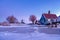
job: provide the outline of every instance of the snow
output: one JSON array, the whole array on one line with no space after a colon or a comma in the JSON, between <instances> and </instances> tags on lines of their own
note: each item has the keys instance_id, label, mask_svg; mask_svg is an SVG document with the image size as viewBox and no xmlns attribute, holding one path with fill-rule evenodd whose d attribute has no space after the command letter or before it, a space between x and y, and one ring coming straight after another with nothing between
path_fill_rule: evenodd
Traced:
<instances>
[{"instance_id":1,"label":"snow","mask_svg":"<svg viewBox=\"0 0 60 40\"><path fill-rule=\"evenodd\" d=\"M37 30L41 33L53 34L60 34L60 28L40 28Z\"/></svg>"},{"instance_id":2,"label":"snow","mask_svg":"<svg viewBox=\"0 0 60 40\"><path fill-rule=\"evenodd\" d=\"M30 26L32 27L28 26L22 27L23 26L15 27L10 26L12 27L9 26L9 27L4 26L6 27L2 27L1 25L0 30L0 40L60 40L60 28L53 28L41 27L34 27Z\"/></svg>"},{"instance_id":3,"label":"snow","mask_svg":"<svg viewBox=\"0 0 60 40\"><path fill-rule=\"evenodd\" d=\"M23 33L25 34L18 33L14 33L4 32L0 32L0 40L60 40L60 35L52 34L39 33L36 32L32 33L27 33L29 34Z\"/></svg>"},{"instance_id":4,"label":"snow","mask_svg":"<svg viewBox=\"0 0 60 40\"><path fill-rule=\"evenodd\" d=\"M29 27L31 25L23 24L11 24L11 26L0 26L1 27Z\"/></svg>"}]
</instances>

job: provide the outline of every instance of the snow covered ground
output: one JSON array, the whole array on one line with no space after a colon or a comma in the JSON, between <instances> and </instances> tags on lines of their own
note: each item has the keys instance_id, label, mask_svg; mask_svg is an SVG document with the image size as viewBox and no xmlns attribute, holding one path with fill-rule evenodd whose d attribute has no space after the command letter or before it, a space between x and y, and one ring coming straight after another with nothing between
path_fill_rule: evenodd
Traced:
<instances>
[{"instance_id":1,"label":"snow covered ground","mask_svg":"<svg viewBox=\"0 0 60 40\"><path fill-rule=\"evenodd\" d=\"M21 27L11 27L13 26L9 27L8 26L6 27L2 27L1 25L0 30L0 40L60 40L60 28L53 28L41 27L33 27L27 26L23 27L25 26Z\"/></svg>"},{"instance_id":2,"label":"snow covered ground","mask_svg":"<svg viewBox=\"0 0 60 40\"><path fill-rule=\"evenodd\" d=\"M0 32L0 40L60 40L60 35L54 34L48 34L35 32L33 33L18 33L6 32Z\"/></svg>"}]
</instances>

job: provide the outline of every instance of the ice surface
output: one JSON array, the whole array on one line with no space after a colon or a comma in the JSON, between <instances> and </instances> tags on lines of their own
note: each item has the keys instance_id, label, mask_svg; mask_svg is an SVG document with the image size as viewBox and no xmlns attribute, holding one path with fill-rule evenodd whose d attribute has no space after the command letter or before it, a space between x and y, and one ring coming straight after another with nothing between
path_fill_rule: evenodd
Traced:
<instances>
[{"instance_id":1,"label":"ice surface","mask_svg":"<svg viewBox=\"0 0 60 40\"><path fill-rule=\"evenodd\" d=\"M44 27L0 27L0 40L60 40L60 34L59 34L60 32L59 31L60 31L60 28L44 28ZM52 33L48 34L49 33L49 31ZM55 32L57 32L57 34ZM44 30L45 30L45 31ZM52 32L51 31L52 31ZM53 33L53 34L52 34ZM54 33L55 33L55 34Z\"/></svg>"},{"instance_id":2,"label":"ice surface","mask_svg":"<svg viewBox=\"0 0 60 40\"><path fill-rule=\"evenodd\" d=\"M26 34L27 33L23 34L19 33L14 33L4 32L0 32L0 40L60 40L60 35L54 34L48 34L35 32L34 33L30 33Z\"/></svg>"}]
</instances>

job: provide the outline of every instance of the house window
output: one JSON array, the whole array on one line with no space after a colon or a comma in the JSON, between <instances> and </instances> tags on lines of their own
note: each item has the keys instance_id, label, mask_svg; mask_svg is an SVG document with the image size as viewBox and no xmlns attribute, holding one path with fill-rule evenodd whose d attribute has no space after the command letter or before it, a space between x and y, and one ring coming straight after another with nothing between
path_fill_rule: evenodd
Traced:
<instances>
[{"instance_id":1,"label":"house window","mask_svg":"<svg viewBox=\"0 0 60 40\"><path fill-rule=\"evenodd\" d=\"M51 21L49 18L48 21Z\"/></svg>"},{"instance_id":2,"label":"house window","mask_svg":"<svg viewBox=\"0 0 60 40\"><path fill-rule=\"evenodd\" d=\"M51 19L48 19L48 23L51 23Z\"/></svg>"}]
</instances>

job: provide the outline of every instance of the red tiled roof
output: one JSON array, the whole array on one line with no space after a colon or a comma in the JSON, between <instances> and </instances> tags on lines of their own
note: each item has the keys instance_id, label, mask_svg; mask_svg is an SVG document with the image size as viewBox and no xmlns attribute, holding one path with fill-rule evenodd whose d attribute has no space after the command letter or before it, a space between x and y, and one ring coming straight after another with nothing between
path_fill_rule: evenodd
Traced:
<instances>
[{"instance_id":1,"label":"red tiled roof","mask_svg":"<svg viewBox=\"0 0 60 40\"><path fill-rule=\"evenodd\" d=\"M48 19L56 19L58 17L54 14L42 14Z\"/></svg>"}]
</instances>

